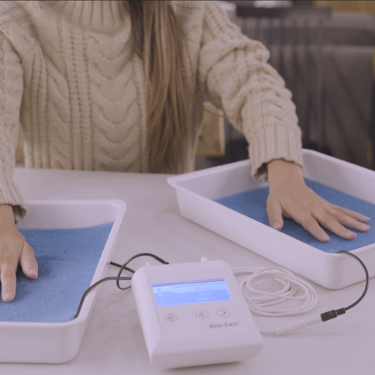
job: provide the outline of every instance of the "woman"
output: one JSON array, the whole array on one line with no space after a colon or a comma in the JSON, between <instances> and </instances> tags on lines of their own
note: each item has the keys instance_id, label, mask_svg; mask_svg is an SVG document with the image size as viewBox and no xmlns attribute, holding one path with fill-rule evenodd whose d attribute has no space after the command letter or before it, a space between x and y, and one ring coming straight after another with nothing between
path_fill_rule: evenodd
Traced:
<instances>
[{"instance_id":1,"label":"woman","mask_svg":"<svg viewBox=\"0 0 375 375\"><path fill-rule=\"evenodd\" d=\"M261 44L244 37L215 2L191 1L3 1L0 5L0 102L2 110L0 119L0 265L3 302L14 300L16 285L15 271L19 263L27 277L37 278L38 270L33 251L14 225L26 214L27 208L12 178L15 142L19 124L24 128L26 167L92 170L180 173L192 170L202 115L202 100L206 95L214 105L224 110L231 123L246 136L249 142L253 176L269 180L270 190L267 207L270 225L276 229L281 229L284 217L293 218L322 242L330 240L320 225L343 237L351 240L356 235L342 225L365 231L369 229L364 216L329 204L305 186L302 175L301 137L291 97L277 73L266 62L270 54Z\"/></svg>"}]
</instances>

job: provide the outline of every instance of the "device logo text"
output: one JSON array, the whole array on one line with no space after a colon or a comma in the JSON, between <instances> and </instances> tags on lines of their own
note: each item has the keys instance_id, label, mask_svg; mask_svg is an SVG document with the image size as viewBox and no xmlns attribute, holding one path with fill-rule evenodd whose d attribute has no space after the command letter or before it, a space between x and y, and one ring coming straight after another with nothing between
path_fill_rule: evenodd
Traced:
<instances>
[{"instance_id":1,"label":"device logo text","mask_svg":"<svg viewBox=\"0 0 375 375\"><path fill-rule=\"evenodd\" d=\"M210 325L209 328L220 328L233 327L237 327L239 325L240 321L237 322L227 323L213 324Z\"/></svg>"}]
</instances>

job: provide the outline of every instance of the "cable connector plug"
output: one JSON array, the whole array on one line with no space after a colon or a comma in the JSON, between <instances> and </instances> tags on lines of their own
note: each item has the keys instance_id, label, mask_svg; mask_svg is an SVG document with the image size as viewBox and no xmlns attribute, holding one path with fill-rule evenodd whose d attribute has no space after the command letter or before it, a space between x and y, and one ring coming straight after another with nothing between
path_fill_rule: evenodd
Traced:
<instances>
[{"instance_id":1,"label":"cable connector plug","mask_svg":"<svg viewBox=\"0 0 375 375\"><path fill-rule=\"evenodd\" d=\"M344 308L340 308L342 309L328 311L328 312L323 313L320 315L323 322L336 318L338 317L336 316L342 315L346 313L346 309Z\"/></svg>"}]
</instances>

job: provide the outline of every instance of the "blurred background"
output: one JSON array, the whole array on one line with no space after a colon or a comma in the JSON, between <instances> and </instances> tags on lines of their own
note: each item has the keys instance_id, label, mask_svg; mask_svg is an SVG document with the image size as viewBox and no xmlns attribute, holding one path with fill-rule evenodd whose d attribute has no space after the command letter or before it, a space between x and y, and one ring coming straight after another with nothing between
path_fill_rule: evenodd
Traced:
<instances>
[{"instance_id":1,"label":"blurred background","mask_svg":"<svg viewBox=\"0 0 375 375\"><path fill-rule=\"evenodd\" d=\"M240 27L242 33L265 44L271 53L270 64L275 67L284 79L287 86L292 92L303 135L303 146L375 170L374 146L375 130L374 92L375 70L375 1L267 1L234 1L218 2L227 11L232 21ZM204 120L204 129L201 136L196 159L196 170L248 158L248 145L244 137L234 129L224 117L221 111L217 111L217 116L207 115Z\"/></svg>"}]
</instances>

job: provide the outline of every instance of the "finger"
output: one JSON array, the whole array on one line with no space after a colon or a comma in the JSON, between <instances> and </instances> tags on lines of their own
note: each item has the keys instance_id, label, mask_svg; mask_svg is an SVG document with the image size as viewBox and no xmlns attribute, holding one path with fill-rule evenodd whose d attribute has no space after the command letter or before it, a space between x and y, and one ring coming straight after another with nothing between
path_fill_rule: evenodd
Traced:
<instances>
[{"instance_id":1,"label":"finger","mask_svg":"<svg viewBox=\"0 0 375 375\"><path fill-rule=\"evenodd\" d=\"M333 208L343 213L344 214L349 216L357 220L362 222L366 222L370 220L371 218L354 211L336 205L332 205Z\"/></svg>"},{"instance_id":2,"label":"finger","mask_svg":"<svg viewBox=\"0 0 375 375\"><path fill-rule=\"evenodd\" d=\"M282 208L280 204L277 200L271 200L267 201L267 211L269 224L273 229L280 230L282 229L284 223L282 215Z\"/></svg>"},{"instance_id":3,"label":"finger","mask_svg":"<svg viewBox=\"0 0 375 375\"><path fill-rule=\"evenodd\" d=\"M16 291L16 268L18 267L11 264L7 263L2 265L1 269L1 273L0 277L2 289L2 294L1 294L3 302L8 302L12 301L15 297Z\"/></svg>"},{"instance_id":4,"label":"finger","mask_svg":"<svg viewBox=\"0 0 375 375\"><path fill-rule=\"evenodd\" d=\"M303 226L303 228L313 235L315 238L322 242L328 242L330 239L328 235L321 227L315 219L309 215L305 215L307 216L301 218L300 221L297 217L295 220L296 221Z\"/></svg>"},{"instance_id":5,"label":"finger","mask_svg":"<svg viewBox=\"0 0 375 375\"><path fill-rule=\"evenodd\" d=\"M367 225L362 222L357 220L352 217L348 216L339 210L335 210L331 212L328 213L330 214L341 224L347 227L349 227L356 230L364 232L368 231L371 227Z\"/></svg>"},{"instance_id":6,"label":"finger","mask_svg":"<svg viewBox=\"0 0 375 375\"><path fill-rule=\"evenodd\" d=\"M20 259L20 264L22 268L24 274L28 277L32 279L37 279L38 275L38 265L36 260L35 259L35 255L33 250L30 245L25 242L24 243Z\"/></svg>"},{"instance_id":7,"label":"finger","mask_svg":"<svg viewBox=\"0 0 375 375\"><path fill-rule=\"evenodd\" d=\"M319 217L315 218L323 227L329 230L338 236L343 238L346 239L351 240L355 239L357 235L353 232L349 230L339 223L335 218L330 215L326 214L323 214Z\"/></svg>"}]
</instances>

